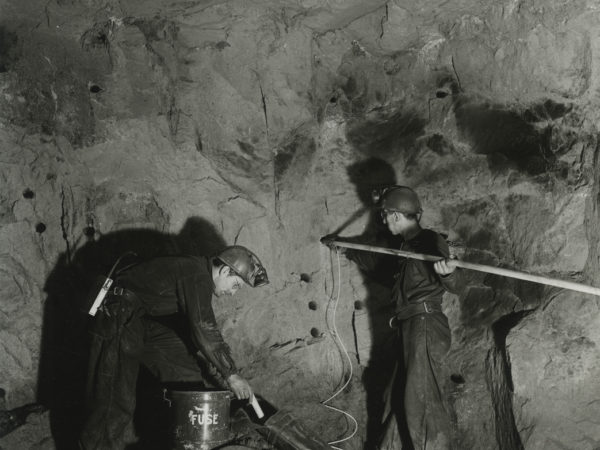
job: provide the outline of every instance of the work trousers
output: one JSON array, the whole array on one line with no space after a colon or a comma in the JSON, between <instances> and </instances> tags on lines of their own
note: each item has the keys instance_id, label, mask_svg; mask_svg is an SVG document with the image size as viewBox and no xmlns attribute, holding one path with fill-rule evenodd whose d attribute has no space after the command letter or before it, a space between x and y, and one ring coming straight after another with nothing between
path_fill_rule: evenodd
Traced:
<instances>
[{"instance_id":1,"label":"work trousers","mask_svg":"<svg viewBox=\"0 0 600 450\"><path fill-rule=\"evenodd\" d=\"M87 403L88 413L80 441L83 450L119 450L125 447L126 433L130 428L133 419L136 403L136 385L140 364L144 364L161 382L203 382L202 373L195 356L189 351L188 347L173 329L147 317L136 295L131 295L107 298L105 307L97 313L93 329L88 372Z\"/></svg>"},{"instance_id":2,"label":"work trousers","mask_svg":"<svg viewBox=\"0 0 600 450\"><path fill-rule=\"evenodd\" d=\"M379 448L389 450L451 450L451 432L450 419L443 391L446 374L444 359L450 347L451 339L447 318L440 311L428 314L422 314L409 318L401 323L403 360L396 366L404 369L404 373L395 373L393 381L386 393L387 412L384 416L385 429Z\"/></svg>"}]
</instances>

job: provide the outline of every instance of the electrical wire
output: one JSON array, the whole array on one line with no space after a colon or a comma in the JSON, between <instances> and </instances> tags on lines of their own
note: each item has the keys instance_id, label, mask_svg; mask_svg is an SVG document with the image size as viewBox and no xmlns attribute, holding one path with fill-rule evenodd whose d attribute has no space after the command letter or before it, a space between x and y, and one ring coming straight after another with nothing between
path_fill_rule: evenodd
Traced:
<instances>
[{"instance_id":1,"label":"electrical wire","mask_svg":"<svg viewBox=\"0 0 600 450\"><path fill-rule=\"evenodd\" d=\"M338 281L337 294L334 304L332 319L333 325L333 330L328 330L331 332L346 358L349 364L349 375L345 383L332 395L328 399L321 402L321 404L328 408L344 415L354 423L354 429L350 435L342 439L329 442L328 443L334 450L343 450L337 447L332 444L338 444L346 441L352 438L358 431L358 422L351 414L338 408L326 404L335 398L348 386L352 379L353 375L353 367L351 358L345 346L338 333L336 321L336 313L341 294L341 267L339 251L336 251L337 258L338 272L337 283ZM329 303L333 299L333 295L329 298Z\"/></svg>"}]
</instances>

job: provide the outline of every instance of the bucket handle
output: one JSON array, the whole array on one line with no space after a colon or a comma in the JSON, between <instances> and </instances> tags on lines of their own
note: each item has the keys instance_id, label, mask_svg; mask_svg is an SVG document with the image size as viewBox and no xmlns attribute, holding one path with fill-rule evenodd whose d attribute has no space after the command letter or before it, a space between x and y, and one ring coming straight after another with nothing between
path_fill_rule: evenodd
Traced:
<instances>
[{"instance_id":1,"label":"bucket handle","mask_svg":"<svg viewBox=\"0 0 600 450\"><path fill-rule=\"evenodd\" d=\"M251 398L248 400L250 405L251 405L255 412L258 418L260 419L264 417L264 414L254 394L253 394ZM167 398L167 389L163 387L163 399L167 404L168 402L169 409L172 405L172 403L171 399Z\"/></svg>"}]
</instances>

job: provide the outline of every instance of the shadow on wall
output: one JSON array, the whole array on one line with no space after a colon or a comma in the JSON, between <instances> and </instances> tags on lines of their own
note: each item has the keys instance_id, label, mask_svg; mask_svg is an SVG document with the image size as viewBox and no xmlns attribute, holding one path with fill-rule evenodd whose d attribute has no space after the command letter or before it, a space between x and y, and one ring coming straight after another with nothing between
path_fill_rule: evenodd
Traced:
<instances>
[{"instance_id":1,"label":"shadow on wall","mask_svg":"<svg viewBox=\"0 0 600 450\"><path fill-rule=\"evenodd\" d=\"M401 151L405 151L413 146L416 139L424 133L424 128L427 124L427 120L412 112L406 112L398 111L391 115L380 113L374 117L356 123L350 126L347 134L347 138L354 148L365 155L379 157L394 156Z\"/></svg>"},{"instance_id":2,"label":"shadow on wall","mask_svg":"<svg viewBox=\"0 0 600 450\"><path fill-rule=\"evenodd\" d=\"M38 401L50 408L50 426L57 450L78 449L77 440L84 418L84 397L88 360L88 330L93 320L84 309L84 301L96 276L107 275L111 267L120 256L131 251L137 253L137 258L127 257L122 262L121 267L134 261L162 255L187 254L198 256L214 254L227 245L211 223L201 217L191 217L177 235L146 229L125 229L103 235L96 239L92 238L72 255L62 253L44 285L47 296L44 306L43 326L38 384ZM138 434L144 434L144 430L138 430Z\"/></svg>"},{"instance_id":3,"label":"shadow on wall","mask_svg":"<svg viewBox=\"0 0 600 450\"><path fill-rule=\"evenodd\" d=\"M398 345L393 331L388 327L387 322L393 311L390 292L396 260L393 256L357 251L348 251L347 256L357 262L363 276L367 292L365 299L356 302L353 317L353 326L355 334L355 344L360 366L364 367L362 380L367 396L367 432L365 449L376 448L378 441L383 430L382 425L384 406L384 390L390 381L396 360L393 348ZM341 240L385 247L398 247L397 238L390 234L379 216L379 211L373 208L372 190L396 184L396 175L391 165L383 159L372 157L347 166L347 171L350 181L355 185L356 193L362 204L361 210L369 209L369 219L363 233L359 235L343 238Z\"/></svg>"},{"instance_id":4,"label":"shadow on wall","mask_svg":"<svg viewBox=\"0 0 600 450\"><path fill-rule=\"evenodd\" d=\"M471 142L476 153L487 155L488 165L492 172L504 172L509 169L516 169L530 176L542 175L558 168L557 158L551 149L552 135L552 127L548 125L544 127L538 126L542 123L564 116L571 111L572 106L559 104L548 100L521 113L503 109L486 103L476 104L460 97L455 102L454 110L458 128Z\"/></svg>"}]
</instances>

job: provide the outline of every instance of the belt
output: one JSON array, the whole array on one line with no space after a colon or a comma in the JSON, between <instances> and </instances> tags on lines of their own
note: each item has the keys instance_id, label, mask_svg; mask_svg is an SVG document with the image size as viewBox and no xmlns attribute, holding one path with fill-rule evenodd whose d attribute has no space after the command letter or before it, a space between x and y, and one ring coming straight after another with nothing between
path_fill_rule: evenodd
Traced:
<instances>
[{"instance_id":1,"label":"belt","mask_svg":"<svg viewBox=\"0 0 600 450\"><path fill-rule=\"evenodd\" d=\"M145 313L150 316L161 316L170 315L175 313L179 310L176 305L165 305L160 303L160 302L148 305L147 302L140 300L138 294L134 291L118 286L110 288L107 295L113 298L107 298L107 305L118 303L120 299L115 297L132 300L139 302Z\"/></svg>"},{"instance_id":2,"label":"belt","mask_svg":"<svg viewBox=\"0 0 600 450\"><path fill-rule=\"evenodd\" d=\"M396 328L401 324L399 323L417 315L425 314L429 314L437 312L442 312L441 301L428 301L426 300L418 303L411 304L402 308L390 319L389 324L390 328Z\"/></svg>"}]
</instances>

